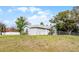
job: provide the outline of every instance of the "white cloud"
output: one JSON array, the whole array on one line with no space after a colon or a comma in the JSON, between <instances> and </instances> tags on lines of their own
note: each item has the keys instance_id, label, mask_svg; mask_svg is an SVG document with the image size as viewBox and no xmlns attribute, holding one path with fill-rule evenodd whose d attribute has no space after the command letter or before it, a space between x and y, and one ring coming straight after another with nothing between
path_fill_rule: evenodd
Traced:
<instances>
[{"instance_id":1,"label":"white cloud","mask_svg":"<svg viewBox=\"0 0 79 59\"><path fill-rule=\"evenodd\" d=\"M37 15L33 15L32 17L29 17L29 19L36 19L37 17Z\"/></svg>"},{"instance_id":2,"label":"white cloud","mask_svg":"<svg viewBox=\"0 0 79 59\"><path fill-rule=\"evenodd\" d=\"M8 9L8 13L9 11L10 13L14 11L12 9Z\"/></svg>"},{"instance_id":3,"label":"white cloud","mask_svg":"<svg viewBox=\"0 0 79 59\"><path fill-rule=\"evenodd\" d=\"M7 25L11 23L10 22L9 20L4 20L3 23Z\"/></svg>"},{"instance_id":4,"label":"white cloud","mask_svg":"<svg viewBox=\"0 0 79 59\"><path fill-rule=\"evenodd\" d=\"M34 15L28 18L31 24L32 23L32 24L40 24L40 22L43 22L44 24L50 24L49 21L52 16L53 16L50 10L43 10L39 8L31 7L34 8L32 12L35 13ZM30 10L31 10L31 9ZM36 13L35 13L36 12Z\"/></svg>"},{"instance_id":5,"label":"white cloud","mask_svg":"<svg viewBox=\"0 0 79 59\"><path fill-rule=\"evenodd\" d=\"M46 15L34 15L30 17L27 19L31 22L29 23L36 24L40 24L40 22L44 22L45 25L50 23L49 22L50 17Z\"/></svg>"},{"instance_id":6,"label":"white cloud","mask_svg":"<svg viewBox=\"0 0 79 59\"><path fill-rule=\"evenodd\" d=\"M31 15L31 16L28 14L29 15L28 20L31 24L40 24L40 22L44 22L44 24L49 24L49 21L52 16L52 14L50 10L44 10L40 8L36 7L16 7L18 8L8 9L8 12L15 12L20 11L25 13L26 11L30 11L29 12ZM14 20L8 20L10 21L7 20L3 22L6 23L8 26L8 24L12 25L12 23L14 27L15 26L14 22L16 21ZM33 13L34 14L32 14L32 13Z\"/></svg>"},{"instance_id":7,"label":"white cloud","mask_svg":"<svg viewBox=\"0 0 79 59\"><path fill-rule=\"evenodd\" d=\"M43 15L50 15L52 13L50 11L44 10L45 11L40 11L36 14Z\"/></svg>"},{"instance_id":8,"label":"white cloud","mask_svg":"<svg viewBox=\"0 0 79 59\"><path fill-rule=\"evenodd\" d=\"M29 7L29 10L33 13L38 13L36 12L43 10L41 8L31 7Z\"/></svg>"},{"instance_id":9,"label":"white cloud","mask_svg":"<svg viewBox=\"0 0 79 59\"><path fill-rule=\"evenodd\" d=\"M46 12L40 11L39 10L38 14L48 14Z\"/></svg>"},{"instance_id":10,"label":"white cloud","mask_svg":"<svg viewBox=\"0 0 79 59\"><path fill-rule=\"evenodd\" d=\"M42 15L41 14L47 15L50 14L50 10L44 10L40 8L34 7L17 7L19 8L12 9L8 9L8 12L19 11L20 11L24 12L29 11L30 13Z\"/></svg>"},{"instance_id":11,"label":"white cloud","mask_svg":"<svg viewBox=\"0 0 79 59\"><path fill-rule=\"evenodd\" d=\"M0 9L0 13L1 12L4 10Z\"/></svg>"},{"instance_id":12,"label":"white cloud","mask_svg":"<svg viewBox=\"0 0 79 59\"><path fill-rule=\"evenodd\" d=\"M15 27L16 26L15 21L16 19L12 20L5 20L1 23L3 23L8 27Z\"/></svg>"},{"instance_id":13,"label":"white cloud","mask_svg":"<svg viewBox=\"0 0 79 59\"><path fill-rule=\"evenodd\" d=\"M49 14L49 11L48 10L44 10L44 12L41 8L33 7L20 7L15 10L19 10L23 12L24 12L28 11L34 14Z\"/></svg>"},{"instance_id":14,"label":"white cloud","mask_svg":"<svg viewBox=\"0 0 79 59\"><path fill-rule=\"evenodd\" d=\"M26 7L20 7L16 9L19 10L23 12L25 12L29 9Z\"/></svg>"}]
</instances>

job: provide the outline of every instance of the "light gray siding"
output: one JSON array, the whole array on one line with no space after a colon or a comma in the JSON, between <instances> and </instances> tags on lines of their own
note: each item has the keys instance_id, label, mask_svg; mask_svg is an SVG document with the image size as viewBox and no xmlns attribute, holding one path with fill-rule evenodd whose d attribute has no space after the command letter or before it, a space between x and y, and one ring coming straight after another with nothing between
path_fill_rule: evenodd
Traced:
<instances>
[{"instance_id":1,"label":"light gray siding","mask_svg":"<svg viewBox=\"0 0 79 59\"><path fill-rule=\"evenodd\" d=\"M28 29L28 35L48 35L49 31L50 30L45 29L35 28L32 28Z\"/></svg>"}]
</instances>

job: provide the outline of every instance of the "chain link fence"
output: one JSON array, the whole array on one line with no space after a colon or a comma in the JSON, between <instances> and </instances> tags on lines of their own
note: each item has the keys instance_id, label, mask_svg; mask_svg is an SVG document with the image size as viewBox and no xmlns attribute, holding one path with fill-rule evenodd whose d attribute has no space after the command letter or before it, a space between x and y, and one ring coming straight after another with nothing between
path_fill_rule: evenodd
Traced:
<instances>
[{"instance_id":1,"label":"chain link fence","mask_svg":"<svg viewBox=\"0 0 79 59\"><path fill-rule=\"evenodd\" d=\"M60 35L69 35L69 33L65 31L57 31L57 34ZM79 35L79 32L71 32L70 36L71 35Z\"/></svg>"}]
</instances>

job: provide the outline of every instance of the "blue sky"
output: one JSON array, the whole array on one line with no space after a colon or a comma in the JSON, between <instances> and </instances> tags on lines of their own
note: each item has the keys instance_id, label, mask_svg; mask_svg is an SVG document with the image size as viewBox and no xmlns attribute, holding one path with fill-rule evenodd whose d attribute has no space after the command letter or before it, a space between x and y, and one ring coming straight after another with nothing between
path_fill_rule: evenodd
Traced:
<instances>
[{"instance_id":1,"label":"blue sky","mask_svg":"<svg viewBox=\"0 0 79 59\"><path fill-rule=\"evenodd\" d=\"M48 25L49 23L50 25L49 20L59 12L66 10L72 10L73 7L71 6L0 6L0 22L6 23L5 24L9 27L15 27L16 25L15 26L15 22L17 18L17 17L22 16L26 17L28 22L29 22L34 25L39 24L41 23L39 22L44 22L44 24Z\"/></svg>"}]
</instances>

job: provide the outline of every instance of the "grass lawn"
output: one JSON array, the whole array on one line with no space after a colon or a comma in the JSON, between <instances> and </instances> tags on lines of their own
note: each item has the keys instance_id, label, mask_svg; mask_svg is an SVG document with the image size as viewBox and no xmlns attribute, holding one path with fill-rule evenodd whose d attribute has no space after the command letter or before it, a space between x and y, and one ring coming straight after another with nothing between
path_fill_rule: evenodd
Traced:
<instances>
[{"instance_id":1,"label":"grass lawn","mask_svg":"<svg viewBox=\"0 0 79 59\"><path fill-rule=\"evenodd\" d=\"M73 52L71 51L75 52L73 51L79 51L79 36L73 36L69 35L68 37L68 35L64 35L50 36L30 36L24 35L18 36L19 35L15 36L0 36L0 51L5 52L10 52L8 51L13 52L20 52L18 51L22 52L26 51L27 52L41 52L39 51L44 52L56 52L54 51L59 52L57 51L61 52L60 51L62 52L65 51L69 52L67 51Z\"/></svg>"}]
</instances>

